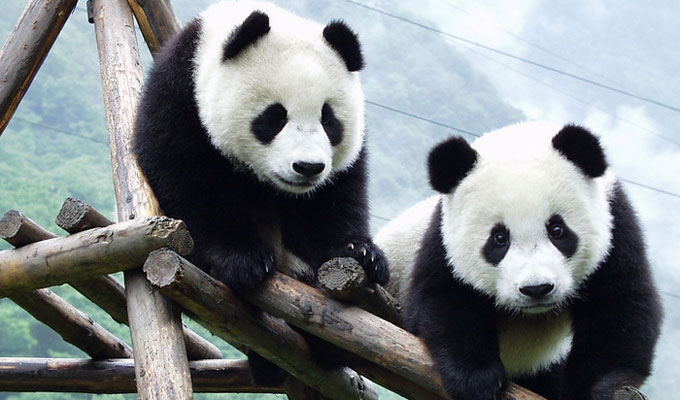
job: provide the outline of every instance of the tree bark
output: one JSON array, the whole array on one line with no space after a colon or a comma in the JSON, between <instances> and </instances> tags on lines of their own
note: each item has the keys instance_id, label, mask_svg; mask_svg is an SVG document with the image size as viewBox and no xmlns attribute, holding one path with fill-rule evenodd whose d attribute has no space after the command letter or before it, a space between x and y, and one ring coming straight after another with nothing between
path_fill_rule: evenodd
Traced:
<instances>
[{"instance_id":1,"label":"tree bark","mask_svg":"<svg viewBox=\"0 0 680 400\"><path fill-rule=\"evenodd\" d=\"M377 394L373 386L353 371L347 368L327 369L318 364L305 340L285 323L257 310L235 297L224 284L210 277L199 269L169 250L160 250L150 254L143 268L150 282L164 294L176 301L216 335L232 343L247 346L281 367L292 375L330 399L377 399Z\"/></svg>"},{"instance_id":2,"label":"tree bark","mask_svg":"<svg viewBox=\"0 0 680 400\"><path fill-rule=\"evenodd\" d=\"M165 217L152 217L90 230L63 238L55 238L27 245L20 248L0 252L0 299L11 293L18 293L61 284L71 281L81 280L135 268L142 264L149 252L162 247L172 248L183 254L190 253L193 243L183 222Z\"/></svg>"},{"instance_id":3,"label":"tree bark","mask_svg":"<svg viewBox=\"0 0 680 400\"><path fill-rule=\"evenodd\" d=\"M83 359L16 358L15 358L0 358L0 392L66 392L111 394L136 392L134 364L133 359L116 359L96 361ZM256 386L252 381L247 360L221 360L203 360L189 362L194 391L209 393L283 393L283 387L266 387Z\"/></svg>"},{"instance_id":4,"label":"tree bark","mask_svg":"<svg viewBox=\"0 0 680 400\"><path fill-rule=\"evenodd\" d=\"M0 52L0 136L2 134L60 32L69 16L77 4L77 0L59 0L47 2L43 0L30 0L26 6L22 14Z\"/></svg>"},{"instance_id":5,"label":"tree bark","mask_svg":"<svg viewBox=\"0 0 680 400\"><path fill-rule=\"evenodd\" d=\"M110 276L97 277L99 278L69 283L79 292L106 311L119 323L128 324L127 311L127 304L124 287ZM56 219L56 224L63 229L72 234L96 227L103 227L113 224L110 220L89 204L73 198L67 198L63 204ZM211 359L217 359L222 358L221 351L214 345L184 325L182 327L188 360Z\"/></svg>"}]
</instances>

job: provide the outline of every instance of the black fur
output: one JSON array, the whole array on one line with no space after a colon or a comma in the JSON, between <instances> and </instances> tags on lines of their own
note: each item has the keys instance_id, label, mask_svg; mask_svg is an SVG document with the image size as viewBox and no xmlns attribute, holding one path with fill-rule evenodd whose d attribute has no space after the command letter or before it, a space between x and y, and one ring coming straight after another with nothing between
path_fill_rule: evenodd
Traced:
<instances>
[{"instance_id":1,"label":"black fur","mask_svg":"<svg viewBox=\"0 0 680 400\"><path fill-rule=\"evenodd\" d=\"M601 176L605 171L607 167L607 162L602 148L597 137L584 128L576 125L567 125L552 139L553 147L566 157L570 161L580 168L585 175L594 178Z\"/></svg>"},{"instance_id":2,"label":"black fur","mask_svg":"<svg viewBox=\"0 0 680 400\"><path fill-rule=\"evenodd\" d=\"M634 212L621 188L617 185L610 201L614 224L611 250L608 257L580 288L569 308L573 319L573 346L566 360L537 375L521 377L517 381L550 399L567 400L611 400L614 390L624 385L639 385L650 373L655 345L659 335L662 316L661 304L651 276L642 235ZM441 210L439 206L423 239L409 287L406 291L404 309L407 328L424 339L434 358L446 389L452 398L463 400L489 400L498 398L501 390L497 382L506 383L505 372L500 360L498 344L498 322L502 314L494 306L491 298L454 278L447 263L440 230Z\"/></svg>"},{"instance_id":3,"label":"black fur","mask_svg":"<svg viewBox=\"0 0 680 400\"><path fill-rule=\"evenodd\" d=\"M133 148L141 168L166 215L181 219L187 224L195 243L194 251L188 258L198 266L239 293L251 290L276 268L274 250L261 238L258 228L279 223L285 248L306 262L316 271L323 262L338 256L353 256L361 263L370 279L381 284L388 283L389 273L385 257L370 239L367 195L366 150L362 151L353 166L332 176L332 181L311 194L295 196L263 183L247 169L233 164L212 145L199 119L197 104L194 98L193 61L200 34L200 20L195 20L165 46L159 54L150 73L139 107ZM262 371L256 378L262 381L281 378L277 374ZM301 276L301 280L313 284L314 276ZM268 140L261 131L259 140ZM260 122L252 130L259 130ZM240 50L246 40L241 40ZM251 17L260 18L255 12Z\"/></svg>"},{"instance_id":4,"label":"black fur","mask_svg":"<svg viewBox=\"0 0 680 400\"><path fill-rule=\"evenodd\" d=\"M545 226L548 232L548 237L552 244L566 257L571 257L576 252L578 244L578 237L566 224L561 216L557 215L553 215ZM559 236L552 230L558 227L561 228Z\"/></svg>"},{"instance_id":5,"label":"black fur","mask_svg":"<svg viewBox=\"0 0 680 400\"><path fill-rule=\"evenodd\" d=\"M260 11L253 11L244 21L240 26L235 29L224 46L223 57L223 61L233 59L245 49L256 42L270 31L269 18L266 14Z\"/></svg>"},{"instance_id":6,"label":"black fur","mask_svg":"<svg viewBox=\"0 0 680 400\"><path fill-rule=\"evenodd\" d=\"M327 135L332 146L337 146L342 141L343 133L343 128L342 123L336 118L332 107L326 103L323 105L322 110L321 122L324 129Z\"/></svg>"},{"instance_id":7,"label":"black fur","mask_svg":"<svg viewBox=\"0 0 680 400\"><path fill-rule=\"evenodd\" d=\"M328 24L323 31L323 36L329 45L335 50L345 63L348 71L353 72L361 70L364 66L364 62L359 41L357 36L343 21L337 20Z\"/></svg>"},{"instance_id":8,"label":"black fur","mask_svg":"<svg viewBox=\"0 0 680 400\"><path fill-rule=\"evenodd\" d=\"M279 103L275 103L267 107L251 124L251 129L255 136L262 144L269 144L284 127L288 121L287 116L287 111L284 106Z\"/></svg>"},{"instance_id":9,"label":"black fur","mask_svg":"<svg viewBox=\"0 0 680 400\"><path fill-rule=\"evenodd\" d=\"M507 228L502 224L498 223L492 228L487 241L481 251L486 261L495 266L499 264L508 252L510 245L510 233ZM499 242L497 235L501 234L506 238L506 242Z\"/></svg>"},{"instance_id":10,"label":"black fur","mask_svg":"<svg viewBox=\"0 0 680 400\"><path fill-rule=\"evenodd\" d=\"M432 188L441 193L448 193L459 184L462 179L467 175L474 166L477 160L477 154L463 138L459 137L451 137L433 148L428 157L428 162L429 180Z\"/></svg>"}]
</instances>

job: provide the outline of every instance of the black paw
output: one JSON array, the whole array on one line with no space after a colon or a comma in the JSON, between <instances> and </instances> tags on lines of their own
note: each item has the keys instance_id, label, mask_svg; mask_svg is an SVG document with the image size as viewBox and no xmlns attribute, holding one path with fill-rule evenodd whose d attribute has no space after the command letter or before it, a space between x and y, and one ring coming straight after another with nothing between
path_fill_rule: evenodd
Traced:
<instances>
[{"instance_id":1,"label":"black paw","mask_svg":"<svg viewBox=\"0 0 680 400\"><path fill-rule=\"evenodd\" d=\"M254 288L264 280L268 276L274 272L275 268L276 262L273 250L269 246L261 245L256 247L247 249L214 251L209 256L209 262L211 266L210 275L221 281L234 291L243 293Z\"/></svg>"},{"instance_id":2,"label":"black paw","mask_svg":"<svg viewBox=\"0 0 680 400\"><path fill-rule=\"evenodd\" d=\"M463 400L506 400L503 396L508 382L503 365L485 369L469 370L459 370L448 379L445 379L444 385L451 398Z\"/></svg>"},{"instance_id":3,"label":"black paw","mask_svg":"<svg viewBox=\"0 0 680 400\"><path fill-rule=\"evenodd\" d=\"M250 349L247 353L250 369L252 379L257 386L270 387L278 387L284 384L287 373L279 367Z\"/></svg>"},{"instance_id":4,"label":"black paw","mask_svg":"<svg viewBox=\"0 0 680 400\"><path fill-rule=\"evenodd\" d=\"M347 244L343 252L343 256L351 257L357 260L362 266L366 274L370 280L381 285L387 284L390 276L388 264L387 260L383 252L374 244L369 240L362 240L358 241L353 241Z\"/></svg>"}]
</instances>

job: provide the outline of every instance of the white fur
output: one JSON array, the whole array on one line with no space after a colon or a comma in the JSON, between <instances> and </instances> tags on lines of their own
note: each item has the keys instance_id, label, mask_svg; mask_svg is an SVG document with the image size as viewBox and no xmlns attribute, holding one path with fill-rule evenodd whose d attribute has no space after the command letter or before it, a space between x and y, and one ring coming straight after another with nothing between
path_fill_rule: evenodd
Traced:
<instances>
[{"instance_id":1,"label":"white fur","mask_svg":"<svg viewBox=\"0 0 680 400\"><path fill-rule=\"evenodd\" d=\"M357 72L349 72L340 56L327 44L322 34L323 26L285 11L271 4L246 1L234 2L226 1L212 6L200 15L202 31L194 62L195 66L196 97L201 121L208 131L213 145L229 158L251 169L260 179L288 192L305 193L326 182L333 172L344 170L355 162L363 145L364 125L363 95ZM271 31L232 60L222 61L224 43L236 26L240 25L255 9L268 14ZM280 102L287 110L289 122L270 144L262 144L254 136L250 128L252 120L270 105ZM343 140L336 146L332 146L321 125L321 110L324 103L328 103L343 126ZM292 164L299 161L312 163L323 162L327 168L308 186L291 185L284 181L300 183L302 177L292 169Z\"/></svg>"},{"instance_id":2,"label":"white fur","mask_svg":"<svg viewBox=\"0 0 680 400\"><path fill-rule=\"evenodd\" d=\"M609 169L601 178L590 179L552 147L552 138L562 129L561 125L534 122L514 125L485 134L470 145L479 153L477 164L452 193L432 197L409 208L380 231L374 239L388 257L392 276L388 289L401 299L410 280L418 248L438 200L442 200L442 236L452 274L480 291L493 297L498 308L506 311L499 325L499 341L501 358L510 377L538 371L565 357L571 345L571 316L559 307L566 303L583 281L596 270L610 250L612 219L609 202L615 178ZM568 259L549 241L545 225L552 214L560 214L567 225L578 237L577 251ZM493 226L501 222L510 230L510 249L497 267L485 261L482 250ZM556 288L538 305L519 292L519 286L553 283Z\"/></svg>"}]
</instances>

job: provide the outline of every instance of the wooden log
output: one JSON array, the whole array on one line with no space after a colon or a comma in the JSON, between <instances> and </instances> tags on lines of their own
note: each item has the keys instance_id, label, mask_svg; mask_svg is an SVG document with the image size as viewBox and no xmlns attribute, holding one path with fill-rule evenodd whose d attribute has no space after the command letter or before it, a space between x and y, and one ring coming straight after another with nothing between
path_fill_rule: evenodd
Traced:
<instances>
[{"instance_id":1,"label":"wooden log","mask_svg":"<svg viewBox=\"0 0 680 400\"><path fill-rule=\"evenodd\" d=\"M268 279L254 292L246 297L250 302L275 316L282 318L296 326L344 349L365 358L398 374L439 395L447 396L433 361L424 345L418 338L393 324L363 310L326 297L321 292L283 274L275 273L272 279ZM517 400L540 399L541 397L512 383L507 394Z\"/></svg>"},{"instance_id":2,"label":"wooden log","mask_svg":"<svg viewBox=\"0 0 680 400\"><path fill-rule=\"evenodd\" d=\"M0 52L0 136L3 132L11 118L69 16L77 4L77 0L58 0L46 2L42 0L30 0L24 9L23 12Z\"/></svg>"},{"instance_id":3,"label":"wooden log","mask_svg":"<svg viewBox=\"0 0 680 400\"><path fill-rule=\"evenodd\" d=\"M136 393L134 363L132 359L116 359L95 361L84 359L17 358L16 358L0 358L0 392L67 392L113 394L118 393ZM283 387L268 387L256 386L252 381L247 360L222 360L203 360L189 362L194 391L209 393L283 393Z\"/></svg>"},{"instance_id":4,"label":"wooden log","mask_svg":"<svg viewBox=\"0 0 680 400\"><path fill-rule=\"evenodd\" d=\"M61 336L65 341L80 349L93 358L127 358L132 356L132 351L126 344L92 320L89 316L81 312L54 293L47 289L38 289L27 293L18 293L9 297L14 302L34 317L48 326ZM0 236L14 246L19 247L38 241L55 238L54 234L44 229L32 220L16 210L10 210L4 214L0 222Z\"/></svg>"},{"instance_id":5,"label":"wooden log","mask_svg":"<svg viewBox=\"0 0 680 400\"><path fill-rule=\"evenodd\" d=\"M152 54L155 55L161 47L163 43L173 36L180 28L180 24L176 16L170 0L143 1L137 0L128 0L144 38Z\"/></svg>"},{"instance_id":6,"label":"wooden log","mask_svg":"<svg viewBox=\"0 0 680 400\"><path fill-rule=\"evenodd\" d=\"M125 0L93 0L92 9L100 61L107 124L109 133L117 211L119 221L133 219L138 216L163 215L131 151L136 110L141 92L143 76L131 9ZM191 382L185 345L182 335L181 315L171 302L152 288L141 271L133 271L125 274L125 282L129 321L134 353L137 386L140 399L176 399L181 400L193 398Z\"/></svg>"},{"instance_id":7,"label":"wooden log","mask_svg":"<svg viewBox=\"0 0 680 400\"><path fill-rule=\"evenodd\" d=\"M67 237L46 240L18 248L0 252L0 299L11 293L19 293L27 291L127 270L140 266L149 252L162 247L172 248L183 254L189 253L193 247L193 243L183 222L165 217L152 217L90 230Z\"/></svg>"},{"instance_id":8,"label":"wooden log","mask_svg":"<svg viewBox=\"0 0 680 400\"><path fill-rule=\"evenodd\" d=\"M120 323L128 325L127 312L127 304L124 287L109 275L93 279L76 282L71 282L71 286L111 315L113 319ZM96 227L104 227L112 224L112 222L92 206L82 201L68 197L63 204L55 221L58 226L72 234ZM182 327L188 360L209 359L217 359L222 358L221 351L214 345L184 325Z\"/></svg>"},{"instance_id":9,"label":"wooden log","mask_svg":"<svg viewBox=\"0 0 680 400\"><path fill-rule=\"evenodd\" d=\"M318 281L322 288L335 298L347 301L398 326L402 326L401 313L401 306L386 290L379 285L370 282L366 277L362 266L353 258L342 257L332 259L321 265L318 271Z\"/></svg>"},{"instance_id":10,"label":"wooden log","mask_svg":"<svg viewBox=\"0 0 680 400\"><path fill-rule=\"evenodd\" d=\"M647 400L649 399L636 388L632 386L626 386L617 390L614 394L613 400Z\"/></svg>"},{"instance_id":11,"label":"wooden log","mask_svg":"<svg viewBox=\"0 0 680 400\"><path fill-rule=\"evenodd\" d=\"M248 346L325 396L332 399L378 399L374 388L353 371L347 368L325 369L315 360L308 345L301 335L293 330L285 323L253 308L234 296L224 284L210 277L199 269L169 250L160 250L150 254L143 268L150 282L166 295L182 306L216 335L232 343Z\"/></svg>"}]
</instances>

